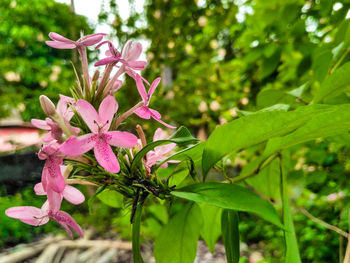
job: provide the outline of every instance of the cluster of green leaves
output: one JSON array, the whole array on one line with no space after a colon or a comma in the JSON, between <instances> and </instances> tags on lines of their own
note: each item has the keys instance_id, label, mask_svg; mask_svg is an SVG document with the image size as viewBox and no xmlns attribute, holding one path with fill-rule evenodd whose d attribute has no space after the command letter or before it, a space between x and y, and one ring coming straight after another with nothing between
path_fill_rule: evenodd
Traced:
<instances>
[{"instance_id":1,"label":"cluster of green leaves","mask_svg":"<svg viewBox=\"0 0 350 263\"><path fill-rule=\"evenodd\" d=\"M39 106L38 97L44 93L55 101L59 100L58 99L57 93L64 93L68 94L69 90L74 84L74 76L70 62L77 60L77 56L71 51L59 51L46 46L45 41L49 40L48 33L54 31L72 39L78 39L81 29L86 34L92 33L92 29L87 23L86 18L78 15L73 15L68 5L58 3L53 0L46 1L42 0L24 1L26 0L5 0L0 2L0 37L2 40L0 46L0 118L8 116L14 108L20 112L24 120L28 121L35 116L37 118L44 116Z\"/></svg>"}]
</instances>

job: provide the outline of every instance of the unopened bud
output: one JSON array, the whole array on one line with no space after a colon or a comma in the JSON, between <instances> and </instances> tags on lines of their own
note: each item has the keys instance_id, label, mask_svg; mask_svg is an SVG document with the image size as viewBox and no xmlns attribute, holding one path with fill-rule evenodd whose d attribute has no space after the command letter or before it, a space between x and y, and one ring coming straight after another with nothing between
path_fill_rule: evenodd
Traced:
<instances>
[{"instance_id":1,"label":"unopened bud","mask_svg":"<svg viewBox=\"0 0 350 263\"><path fill-rule=\"evenodd\" d=\"M99 70L96 70L94 73L92 80L92 82L94 82L98 80L100 74Z\"/></svg>"},{"instance_id":2,"label":"unopened bud","mask_svg":"<svg viewBox=\"0 0 350 263\"><path fill-rule=\"evenodd\" d=\"M43 110L47 116L52 116L56 114L55 106L51 100L46 96L45 95L41 95L39 98L41 106Z\"/></svg>"}]
</instances>

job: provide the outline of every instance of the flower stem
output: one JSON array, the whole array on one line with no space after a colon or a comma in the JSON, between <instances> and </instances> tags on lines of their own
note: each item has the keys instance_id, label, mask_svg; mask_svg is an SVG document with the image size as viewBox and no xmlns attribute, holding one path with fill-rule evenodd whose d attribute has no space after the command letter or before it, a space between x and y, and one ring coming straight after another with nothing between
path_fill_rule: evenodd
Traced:
<instances>
[{"instance_id":1,"label":"flower stem","mask_svg":"<svg viewBox=\"0 0 350 263\"><path fill-rule=\"evenodd\" d=\"M133 219L132 226L132 247L133 257L134 263L142 263L144 262L141 255L140 246L140 228L142 209L142 204L139 203L136 208L136 211Z\"/></svg>"},{"instance_id":2,"label":"flower stem","mask_svg":"<svg viewBox=\"0 0 350 263\"><path fill-rule=\"evenodd\" d=\"M102 92L105 85L105 84L109 78L110 75L113 68L115 64L116 63L112 63L107 65L104 72L100 83L99 84L97 91L97 95L101 92Z\"/></svg>"},{"instance_id":3,"label":"flower stem","mask_svg":"<svg viewBox=\"0 0 350 263\"><path fill-rule=\"evenodd\" d=\"M89 75L88 68L88 64L86 48L85 46L80 46L82 47L78 47L78 51L80 56L82 67L84 79L87 86L87 90L85 90L85 96L87 92L90 92L91 88Z\"/></svg>"},{"instance_id":4,"label":"flower stem","mask_svg":"<svg viewBox=\"0 0 350 263\"><path fill-rule=\"evenodd\" d=\"M107 96L108 93L112 87L115 82L118 78L125 70L125 66L123 65L122 65L113 77L107 84L103 92L103 97Z\"/></svg>"},{"instance_id":5,"label":"flower stem","mask_svg":"<svg viewBox=\"0 0 350 263\"><path fill-rule=\"evenodd\" d=\"M134 106L117 118L114 126L114 129L118 129L116 128L127 118L134 113L135 110L144 106L144 102L142 101L140 102Z\"/></svg>"}]
</instances>

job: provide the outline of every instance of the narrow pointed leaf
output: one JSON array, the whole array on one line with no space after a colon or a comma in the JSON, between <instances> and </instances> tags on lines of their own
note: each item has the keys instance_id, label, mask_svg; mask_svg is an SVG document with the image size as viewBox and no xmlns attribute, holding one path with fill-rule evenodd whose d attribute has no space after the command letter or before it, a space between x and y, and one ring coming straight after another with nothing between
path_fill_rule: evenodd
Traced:
<instances>
[{"instance_id":1,"label":"narrow pointed leaf","mask_svg":"<svg viewBox=\"0 0 350 263\"><path fill-rule=\"evenodd\" d=\"M238 227L239 221L238 212L233 210L227 210L227 209L222 211L221 218L221 223L222 235L225 248L227 262L230 263L238 263L240 258L240 242L239 231Z\"/></svg>"},{"instance_id":2,"label":"narrow pointed leaf","mask_svg":"<svg viewBox=\"0 0 350 263\"><path fill-rule=\"evenodd\" d=\"M207 245L211 253L214 253L215 249L215 245L217 241L221 234L221 208L204 204L200 205L203 218L203 225L201 229L201 237L203 238Z\"/></svg>"}]
</instances>

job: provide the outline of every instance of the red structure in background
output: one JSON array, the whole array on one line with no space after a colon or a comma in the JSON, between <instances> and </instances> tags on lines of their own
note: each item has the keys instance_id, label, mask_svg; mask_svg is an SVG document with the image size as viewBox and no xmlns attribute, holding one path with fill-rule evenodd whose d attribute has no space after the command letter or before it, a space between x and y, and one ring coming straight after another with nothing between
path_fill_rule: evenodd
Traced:
<instances>
[{"instance_id":1,"label":"red structure in background","mask_svg":"<svg viewBox=\"0 0 350 263\"><path fill-rule=\"evenodd\" d=\"M10 152L30 146L36 145L40 145L41 142L40 137L41 137L38 129L34 127L29 123L23 123L22 125L8 126L0 126L0 152Z\"/></svg>"}]
</instances>

